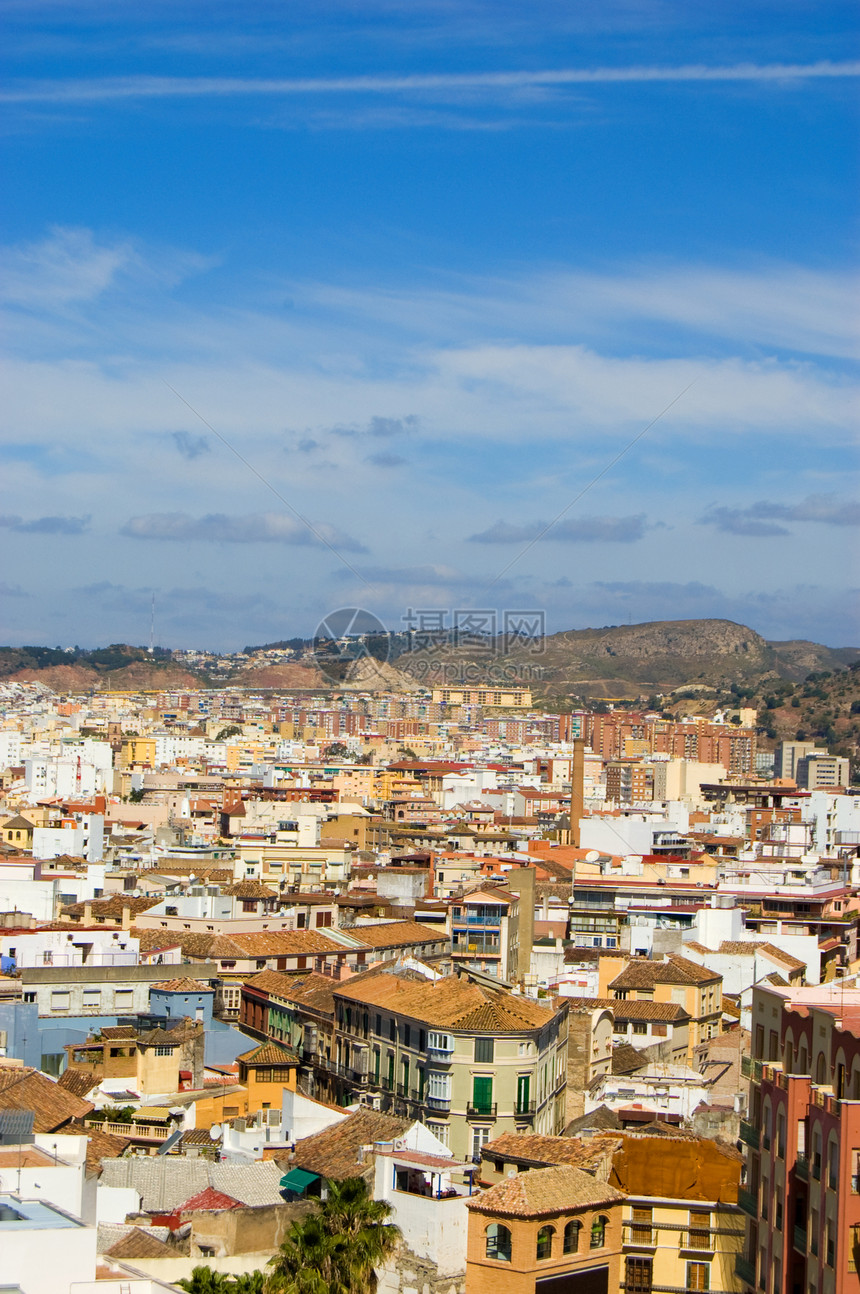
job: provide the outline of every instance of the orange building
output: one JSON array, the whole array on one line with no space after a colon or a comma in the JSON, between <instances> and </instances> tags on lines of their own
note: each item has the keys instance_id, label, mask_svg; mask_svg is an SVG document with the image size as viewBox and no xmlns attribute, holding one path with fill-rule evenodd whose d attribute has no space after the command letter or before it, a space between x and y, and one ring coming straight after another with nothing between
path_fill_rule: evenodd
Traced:
<instances>
[{"instance_id":1,"label":"orange building","mask_svg":"<svg viewBox=\"0 0 860 1294\"><path fill-rule=\"evenodd\" d=\"M572 1294L613 1294L620 1288L621 1270L623 1192L573 1166L563 1165L520 1173L465 1202L469 1211L465 1294Z\"/></svg>"}]
</instances>

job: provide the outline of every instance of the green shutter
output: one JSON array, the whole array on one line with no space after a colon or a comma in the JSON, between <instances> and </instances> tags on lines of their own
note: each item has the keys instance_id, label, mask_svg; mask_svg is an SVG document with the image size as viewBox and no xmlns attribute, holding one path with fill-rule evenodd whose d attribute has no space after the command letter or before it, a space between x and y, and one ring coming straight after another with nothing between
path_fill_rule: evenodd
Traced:
<instances>
[{"instance_id":1,"label":"green shutter","mask_svg":"<svg viewBox=\"0 0 860 1294\"><path fill-rule=\"evenodd\" d=\"M477 1112L490 1114L492 1105L492 1076L474 1076L473 1081L473 1107Z\"/></svg>"}]
</instances>

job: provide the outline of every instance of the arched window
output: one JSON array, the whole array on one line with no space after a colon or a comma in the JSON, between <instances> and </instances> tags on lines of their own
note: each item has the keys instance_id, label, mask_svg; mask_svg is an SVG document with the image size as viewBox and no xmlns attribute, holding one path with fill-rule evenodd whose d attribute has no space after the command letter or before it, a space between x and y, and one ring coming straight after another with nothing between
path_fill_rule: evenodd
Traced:
<instances>
[{"instance_id":1,"label":"arched window","mask_svg":"<svg viewBox=\"0 0 860 1294\"><path fill-rule=\"evenodd\" d=\"M805 1042L800 1047L800 1057L798 1069L799 1074L804 1075L808 1074L808 1067L809 1063L807 1049Z\"/></svg>"},{"instance_id":2,"label":"arched window","mask_svg":"<svg viewBox=\"0 0 860 1294\"><path fill-rule=\"evenodd\" d=\"M582 1227L581 1221L577 1220L572 1220L566 1224L564 1231L563 1242L563 1251L565 1254L577 1252L579 1248L580 1234Z\"/></svg>"},{"instance_id":3,"label":"arched window","mask_svg":"<svg viewBox=\"0 0 860 1294\"><path fill-rule=\"evenodd\" d=\"M824 1053L819 1053L816 1065L816 1074L815 1081L817 1085L824 1085L826 1081L826 1063Z\"/></svg>"},{"instance_id":4,"label":"arched window","mask_svg":"<svg viewBox=\"0 0 860 1294\"><path fill-rule=\"evenodd\" d=\"M603 1247L605 1243L605 1235L607 1222L607 1218L603 1215L594 1217L591 1229L590 1247L594 1249Z\"/></svg>"},{"instance_id":5,"label":"arched window","mask_svg":"<svg viewBox=\"0 0 860 1294\"><path fill-rule=\"evenodd\" d=\"M486 1257L497 1260L511 1262L512 1242L510 1229L500 1224L493 1223L486 1228Z\"/></svg>"},{"instance_id":6,"label":"arched window","mask_svg":"<svg viewBox=\"0 0 860 1294\"><path fill-rule=\"evenodd\" d=\"M555 1230L552 1226L546 1225L540 1229L537 1236L536 1255L537 1260L549 1259L552 1255L552 1249Z\"/></svg>"}]
</instances>

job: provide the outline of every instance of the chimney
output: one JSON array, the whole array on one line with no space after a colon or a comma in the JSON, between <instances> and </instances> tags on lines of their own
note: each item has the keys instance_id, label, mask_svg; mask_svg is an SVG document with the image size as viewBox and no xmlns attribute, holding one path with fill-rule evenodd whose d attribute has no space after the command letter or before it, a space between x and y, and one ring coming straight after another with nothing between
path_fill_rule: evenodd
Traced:
<instances>
[{"instance_id":1,"label":"chimney","mask_svg":"<svg viewBox=\"0 0 860 1294\"><path fill-rule=\"evenodd\" d=\"M84 906L83 923L88 926L92 924L92 907L90 902L85 902Z\"/></svg>"},{"instance_id":2,"label":"chimney","mask_svg":"<svg viewBox=\"0 0 860 1294\"><path fill-rule=\"evenodd\" d=\"M571 774L570 833L570 842L575 848L580 848L580 820L584 815L584 762L585 742L584 738L575 738L573 744L573 754Z\"/></svg>"},{"instance_id":3,"label":"chimney","mask_svg":"<svg viewBox=\"0 0 860 1294\"><path fill-rule=\"evenodd\" d=\"M129 906L122 906L121 927L124 930L129 930L132 924L131 909Z\"/></svg>"}]
</instances>

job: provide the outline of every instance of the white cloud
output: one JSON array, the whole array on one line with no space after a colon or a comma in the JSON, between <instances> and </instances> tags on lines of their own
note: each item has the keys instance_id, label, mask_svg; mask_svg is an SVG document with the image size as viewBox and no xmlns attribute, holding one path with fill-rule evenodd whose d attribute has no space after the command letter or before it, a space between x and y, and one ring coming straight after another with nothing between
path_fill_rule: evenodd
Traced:
<instances>
[{"instance_id":1,"label":"white cloud","mask_svg":"<svg viewBox=\"0 0 860 1294\"><path fill-rule=\"evenodd\" d=\"M323 523L305 524L285 514L266 512L241 516L222 514L209 514L196 518L184 513L154 513L131 517L121 528L121 534L136 539L186 543L191 542L242 544L277 543L302 546L333 547L352 552L366 552L362 544L336 527Z\"/></svg>"},{"instance_id":2,"label":"white cloud","mask_svg":"<svg viewBox=\"0 0 860 1294\"><path fill-rule=\"evenodd\" d=\"M133 76L42 82L15 86L0 93L0 101L15 103L50 102L105 102L134 99L315 96L328 95L419 95L437 99L476 90L492 96L509 96L515 92L567 86L609 84L766 82L779 83L860 76L860 61L821 60L813 63L744 63L729 65L686 64L675 66L634 66L416 74L388 76L373 75L318 78L278 78Z\"/></svg>"}]
</instances>

